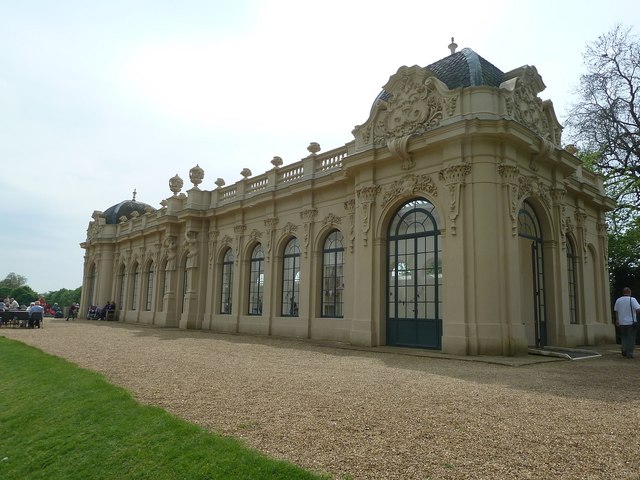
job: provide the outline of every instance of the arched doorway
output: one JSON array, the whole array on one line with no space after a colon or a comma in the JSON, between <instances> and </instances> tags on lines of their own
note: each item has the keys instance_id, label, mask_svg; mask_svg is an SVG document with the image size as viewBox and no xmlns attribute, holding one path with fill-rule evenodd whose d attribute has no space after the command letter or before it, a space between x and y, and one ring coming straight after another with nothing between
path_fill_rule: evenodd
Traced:
<instances>
[{"instance_id":1,"label":"arched doorway","mask_svg":"<svg viewBox=\"0 0 640 480\"><path fill-rule=\"evenodd\" d=\"M397 210L390 223L388 231L387 272L387 310L386 329L388 345L441 349L442 328L440 293L442 285L441 249L439 239L439 220L434 205L423 199L414 199L404 204Z\"/></svg>"},{"instance_id":2,"label":"arched doorway","mask_svg":"<svg viewBox=\"0 0 640 480\"><path fill-rule=\"evenodd\" d=\"M542 233L539 220L530 202L524 201L518 216L519 252L521 279L521 314L525 329L526 338L529 345L541 348L547 344L547 320L546 316L543 244Z\"/></svg>"}]
</instances>

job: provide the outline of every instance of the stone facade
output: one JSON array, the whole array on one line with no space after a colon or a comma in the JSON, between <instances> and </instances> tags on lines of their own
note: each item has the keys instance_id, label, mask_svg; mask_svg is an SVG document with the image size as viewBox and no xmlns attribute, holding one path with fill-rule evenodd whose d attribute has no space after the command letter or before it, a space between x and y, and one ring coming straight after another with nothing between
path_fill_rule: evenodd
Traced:
<instances>
[{"instance_id":1,"label":"stone facade","mask_svg":"<svg viewBox=\"0 0 640 480\"><path fill-rule=\"evenodd\" d=\"M513 355L526 353L528 346L574 346L613 342L609 303L605 212L614 207L603 191L602 179L582 169L571 148L561 148L561 129L550 102L537 97L544 85L534 66L525 66L504 74L467 48L427 67L401 67L377 98L365 123L353 129L353 142L321 154L319 144L311 143L308 156L286 167L278 156L272 160L273 168L258 177L243 169L241 180L227 187L219 178L213 191L199 189L205 173L198 165L188 173L193 187L181 194L183 183L178 174L170 180L171 195L158 211L149 208L111 224L102 212L95 211L82 247L86 249L81 310L115 300L119 321L180 328L329 340L360 345L404 345L458 354ZM470 70L460 86L449 88L458 62Z\"/></svg>"}]
</instances>

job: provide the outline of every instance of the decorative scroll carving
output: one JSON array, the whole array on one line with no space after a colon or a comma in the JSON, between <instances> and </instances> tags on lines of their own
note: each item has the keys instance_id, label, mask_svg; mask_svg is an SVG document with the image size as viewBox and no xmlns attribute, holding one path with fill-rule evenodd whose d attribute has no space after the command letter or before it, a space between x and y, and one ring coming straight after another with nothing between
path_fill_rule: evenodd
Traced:
<instances>
[{"instance_id":1,"label":"decorative scroll carving","mask_svg":"<svg viewBox=\"0 0 640 480\"><path fill-rule=\"evenodd\" d=\"M519 168L515 166L505 165L498 165L498 171L502 179L503 186L506 186L509 205L509 213L511 221L512 231L512 236L518 236L518 230L519 190L518 188L520 174L519 172Z\"/></svg>"},{"instance_id":2,"label":"decorative scroll carving","mask_svg":"<svg viewBox=\"0 0 640 480\"><path fill-rule=\"evenodd\" d=\"M575 228L571 216L567 216L566 215L564 225L565 223L565 231L567 234L572 233L574 232Z\"/></svg>"},{"instance_id":3,"label":"decorative scroll carving","mask_svg":"<svg viewBox=\"0 0 640 480\"><path fill-rule=\"evenodd\" d=\"M361 230L363 237L364 246L367 246L368 242L368 233L370 229L371 223L370 219L371 215L372 205L375 204L375 198L382 188L378 185L372 185L363 187L355 191L360 202L359 207L361 214Z\"/></svg>"},{"instance_id":4,"label":"decorative scroll carving","mask_svg":"<svg viewBox=\"0 0 640 480\"><path fill-rule=\"evenodd\" d=\"M337 216L332 213L329 213L323 220L322 222L323 226L331 225L332 226L337 226L341 224L341 218Z\"/></svg>"},{"instance_id":5,"label":"decorative scroll carving","mask_svg":"<svg viewBox=\"0 0 640 480\"><path fill-rule=\"evenodd\" d=\"M234 233L236 237L236 245L234 255L234 259L236 264L238 263L242 245L242 239L247 227L245 224L239 224L234 226Z\"/></svg>"},{"instance_id":6,"label":"decorative scroll carving","mask_svg":"<svg viewBox=\"0 0 640 480\"><path fill-rule=\"evenodd\" d=\"M88 228L87 233L87 240L90 241L100 236L102 232L104 227L96 222L97 221L91 221Z\"/></svg>"},{"instance_id":7,"label":"decorative scroll carving","mask_svg":"<svg viewBox=\"0 0 640 480\"><path fill-rule=\"evenodd\" d=\"M449 217L451 225L451 231L452 235L456 235L456 220L459 214L460 199L462 186L465 186L465 177L471 172L471 166L467 164L461 164L457 165L453 165L443 169L439 173L440 180L443 181L448 188L449 192Z\"/></svg>"},{"instance_id":8,"label":"decorative scroll carving","mask_svg":"<svg viewBox=\"0 0 640 480\"><path fill-rule=\"evenodd\" d=\"M583 209L577 208L574 215L575 219L576 219L577 229L582 242L582 255L584 263L586 263L588 258L587 252L588 246L586 231L586 223L587 215Z\"/></svg>"},{"instance_id":9,"label":"decorative scroll carving","mask_svg":"<svg viewBox=\"0 0 640 480\"><path fill-rule=\"evenodd\" d=\"M507 113L520 123L524 125L546 140L555 145L561 145L561 128L552 112L552 107L549 101L544 102L536 95L544 89L544 85L535 67L527 66L521 70L520 75L503 83L501 87L509 91L510 95L505 96Z\"/></svg>"},{"instance_id":10,"label":"decorative scroll carving","mask_svg":"<svg viewBox=\"0 0 640 480\"><path fill-rule=\"evenodd\" d=\"M259 241L262 237L262 232L258 231L257 229L253 229L249 235L251 240L254 241Z\"/></svg>"},{"instance_id":11,"label":"decorative scroll carving","mask_svg":"<svg viewBox=\"0 0 640 480\"><path fill-rule=\"evenodd\" d=\"M415 163L407 149L408 141L412 136L419 135L439 125L443 119L454 114L459 93L451 94L446 86L429 71L416 65L411 67L402 66L389 80L373 108L370 117L364 125L355 127L353 133L356 138L356 148L359 149L367 145L380 146L387 146L393 155L403 161L402 169L411 169Z\"/></svg>"},{"instance_id":12,"label":"decorative scroll carving","mask_svg":"<svg viewBox=\"0 0 640 480\"><path fill-rule=\"evenodd\" d=\"M318 210L314 208L300 212L300 216L304 221L303 225L304 229L303 243L304 247L304 253L305 259L308 255L308 250L309 240L311 235L311 231L313 220L316 216L318 212Z\"/></svg>"},{"instance_id":13,"label":"decorative scroll carving","mask_svg":"<svg viewBox=\"0 0 640 480\"><path fill-rule=\"evenodd\" d=\"M280 219L273 217L264 220L264 224L267 230L267 240L265 256L265 259L268 263L270 260L270 256L272 248L273 240L273 236L278 223Z\"/></svg>"},{"instance_id":14,"label":"decorative scroll carving","mask_svg":"<svg viewBox=\"0 0 640 480\"><path fill-rule=\"evenodd\" d=\"M408 174L399 180L392 182L385 190L382 201L382 206L384 207L390 203L393 199L403 195L422 193L429 194L433 196L437 196L437 188L429 175L419 175Z\"/></svg>"},{"instance_id":15,"label":"decorative scroll carving","mask_svg":"<svg viewBox=\"0 0 640 480\"><path fill-rule=\"evenodd\" d=\"M225 247L230 247L233 241L232 239L229 235L225 235L222 239L221 241L221 245Z\"/></svg>"},{"instance_id":16,"label":"decorative scroll carving","mask_svg":"<svg viewBox=\"0 0 640 480\"><path fill-rule=\"evenodd\" d=\"M608 234L608 225L605 221L601 220L599 220L596 224L596 228L599 236L607 236Z\"/></svg>"},{"instance_id":17,"label":"decorative scroll carving","mask_svg":"<svg viewBox=\"0 0 640 480\"><path fill-rule=\"evenodd\" d=\"M355 199L351 199L344 202L344 209L348 212L349 224L349 252L353 253L355 237Z\"/></svg>"},{"instance_id":18,"label":"decorative scroll carving","mask_svg":"<svg viewBox=\"0 0 640 480\"><path fill-rule=\"evenodd\" d=\"M565 217L566 208L564 203L564 199L566 194L566 188L551 188L550 191L550 195L554 205L557 211L560 224L561 240L561 246L562 250L566 250L566 215Z\"/></svg>"},{"instance_id":19,"label":"decorative scroll carving","mask_svg":"<svg viewBox=\"0 0 640 480\"><path fill-rule=\"evenodd\" d=\"M290 222L289 222L283 227L283 231L285 235L294 235L294 234L297 230L298 226Z\"/></svg>"}]
</instances>

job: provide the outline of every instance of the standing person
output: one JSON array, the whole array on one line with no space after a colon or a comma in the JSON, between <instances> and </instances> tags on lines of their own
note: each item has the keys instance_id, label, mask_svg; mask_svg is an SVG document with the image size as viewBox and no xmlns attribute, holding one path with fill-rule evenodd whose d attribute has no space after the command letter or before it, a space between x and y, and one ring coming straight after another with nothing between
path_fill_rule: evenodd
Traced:
<instances>
[{"instance_id":1,"label":"standing person","mask_svg":"<svg viewBox=\"0 0 640 480\"><path fill-rule=\"evenodd\" d=\"M640 309L640 305L636 299L631 296L632 292L628 286L623 289L623 295L616 300L614 307L616 318L616 325L619 326L621 337L621 349L623 357L628 358L634 358L634 352L637 320L636 316Z\"/></svg>"}]
</instances>

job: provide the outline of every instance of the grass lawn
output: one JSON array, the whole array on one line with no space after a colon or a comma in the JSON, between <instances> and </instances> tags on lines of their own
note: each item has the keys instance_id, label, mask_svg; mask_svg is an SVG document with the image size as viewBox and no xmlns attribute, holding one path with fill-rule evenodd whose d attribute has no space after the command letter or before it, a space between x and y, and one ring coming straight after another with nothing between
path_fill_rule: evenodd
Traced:
<instances>
[{"instance_id":1,"label":"grass lawn","mask_svg":"<svg viewBox=\"0 0 640 480\"><path fill-rule=\"evenodd\" d=\"M314 479L322 478L287 463L270 459L232 439L221 437L171 415L160 408L140 405L127 391L109 384L101 375L80 368L71 363L15 341L0 337L0 479L86 480L91 479L182 479L186 480L209 479Z\"/></svg>"}]
</instances>

